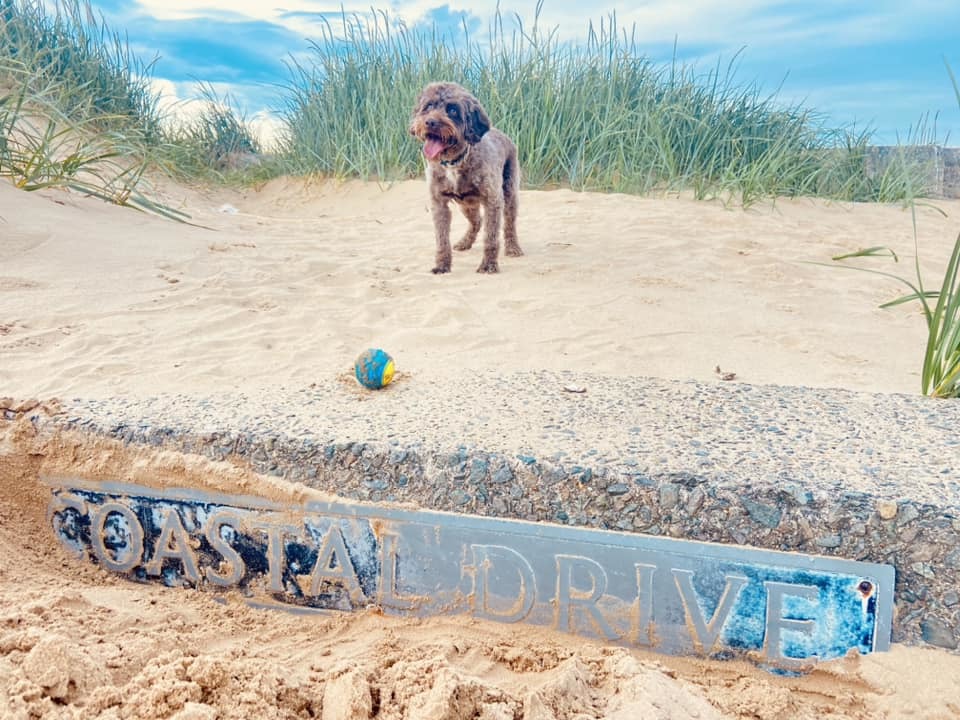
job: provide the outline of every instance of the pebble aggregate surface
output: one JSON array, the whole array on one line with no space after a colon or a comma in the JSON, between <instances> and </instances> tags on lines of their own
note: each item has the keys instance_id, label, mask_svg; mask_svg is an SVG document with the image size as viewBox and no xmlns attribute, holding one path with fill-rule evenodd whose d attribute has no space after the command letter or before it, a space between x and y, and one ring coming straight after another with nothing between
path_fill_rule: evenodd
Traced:
<instances>
[{"instance_id":1,"label":"pebble aggregate surface","mask_svg":"<svg viewBox=\"0 0 960 720\"><path fill-rule=\"evenodd\" d=\"M897 572L894 641L923 642L956 650L960 631L960 402L913 396L721 382L711 384L543 371L424 379L401 375L383 391L366 391L347 375L301 388L281 388L203 398L186 395L63 401L64 413L37 422L116 437L128 443L161 446L217 459L240 458L259 472L299 482L352 500L413 503L423 508L727 543L893 564ZM19 410L9 403L2 411L11 419Z\"/></svg>"}]
</instances>

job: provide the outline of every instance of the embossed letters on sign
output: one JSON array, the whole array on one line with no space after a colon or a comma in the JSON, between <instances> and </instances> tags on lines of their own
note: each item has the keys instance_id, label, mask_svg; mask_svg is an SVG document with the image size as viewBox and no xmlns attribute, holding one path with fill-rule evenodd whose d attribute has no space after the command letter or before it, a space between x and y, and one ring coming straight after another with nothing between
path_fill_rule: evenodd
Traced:
<instances>
[{"instance_id":1,"label":"embossed letters on sign","mask_svg":"<svg viewBox=\"0 0 960 720\"><path fill-rule=\"evenodd\" d=\"M339 503L308 503L302 507L278 505L256 498L222 496L190 490L158 490L114 483L51 479L50 522L58 538L71 552L138 581L237 592L252 602L278 607L351 610L378 604L385 613L419 615L466 613L482 620L547 626L568 633L664 652L717 656L746 655L774 668L801 669L820 659L842 656L853 648L863 653L888 647L892 612L893 569L888 566L594 530Z\"/></svg>"}]
</instances>

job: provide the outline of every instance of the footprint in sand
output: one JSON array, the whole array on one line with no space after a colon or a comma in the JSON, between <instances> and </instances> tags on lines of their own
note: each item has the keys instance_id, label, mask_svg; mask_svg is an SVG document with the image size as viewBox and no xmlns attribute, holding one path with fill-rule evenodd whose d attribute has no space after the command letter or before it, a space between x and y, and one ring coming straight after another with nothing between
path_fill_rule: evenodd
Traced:
<instances>
[{"instance_id":1,"label":"footprint in sand","mask_svg":"<svg viewBox=\"0 0 960 720\"><path fill-rule=\"evenodd\" d=\"M0 291L14 291L34 289L39 289L43 287L41 283L24 278L14 277L0 277Z\"/></svg>"}]
</instances>

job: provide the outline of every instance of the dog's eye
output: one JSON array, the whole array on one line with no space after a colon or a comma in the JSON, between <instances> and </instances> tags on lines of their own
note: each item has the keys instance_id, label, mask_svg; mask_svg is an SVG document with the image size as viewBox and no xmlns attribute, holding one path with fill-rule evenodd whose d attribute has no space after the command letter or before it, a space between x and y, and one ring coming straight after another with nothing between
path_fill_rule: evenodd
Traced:
<instances>
[{"instance_id":1,"label":"dog's eye","mask_svg":"<svg viewBox=\"0 0 960 720\"><path fill-rule=\"evenodd\" d=\"M460 110L456 105L450 104L446 108L446 113L450 118L455 119L459 117Z\"/></svg>"}]
</instances>

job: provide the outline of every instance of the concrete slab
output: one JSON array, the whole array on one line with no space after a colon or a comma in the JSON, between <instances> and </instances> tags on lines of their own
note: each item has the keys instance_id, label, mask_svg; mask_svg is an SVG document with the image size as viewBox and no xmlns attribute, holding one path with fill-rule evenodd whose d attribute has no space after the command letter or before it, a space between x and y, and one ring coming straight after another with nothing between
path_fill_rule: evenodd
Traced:
<instances>
[{"instance_id":1,"label":"concrete slab","mask_svg":"<svg viewBox=\"0 0 960 720\"><path fill-rule=\"evenodd\" d=\"M716 542L890 564L897 570L893 640L957 648L960 628L960 403L912 396L727 383L710 384L542 372L478 376L461 385L426 386L401 380L383 391L369 392L336 380L301 389L201 398L181 396L65 402L65 414L37 421L49 431L74 429L211 457L244 461L257 471L332 492L345 499L412 503L425 509ZM564 390L571 383L587 390L581 394Z\"/></svg>"}]
</instances>

